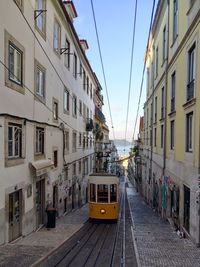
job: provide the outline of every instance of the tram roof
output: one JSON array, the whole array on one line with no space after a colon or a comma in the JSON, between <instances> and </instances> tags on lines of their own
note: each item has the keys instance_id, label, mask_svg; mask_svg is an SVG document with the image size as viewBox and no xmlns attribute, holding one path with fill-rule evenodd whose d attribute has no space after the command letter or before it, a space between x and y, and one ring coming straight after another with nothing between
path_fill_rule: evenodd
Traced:
<instances>
[{"instance_id":1,"label":"tram roof","mask_svg":"<svg viewBox=\"0 0 200 267\"><path fill-rule=\"evenodd\" d=\"M89 183L102 184L110 184L115 183L113 184L118 184L119 180L119 179L116 175L103 173L94 173L90 175L89 176Z\"/></svg>"}]
</instances>

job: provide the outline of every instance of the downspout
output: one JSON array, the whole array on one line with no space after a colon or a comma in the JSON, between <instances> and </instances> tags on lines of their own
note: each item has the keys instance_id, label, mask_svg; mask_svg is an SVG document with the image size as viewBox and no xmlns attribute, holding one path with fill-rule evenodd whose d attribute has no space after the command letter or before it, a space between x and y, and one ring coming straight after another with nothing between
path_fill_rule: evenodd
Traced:
<instances>
[{"instance_id":1,"label":"downspout","mask_svg":"<svg viewBox=\"0 0 200 267\"><path fill-rule=\"evenodd\" d=\"M168 65L169 47L169 24L170 6L170 0L167 0L168 11L167 24L167 43L166 60L165 77L165 105L164 112L165 110L164 127L164 143L163 160L163 176L165 175L166 163L166 143L167 133L166 135L167 127L167 96L168 78Z\"/></svg>"}]
</instances>

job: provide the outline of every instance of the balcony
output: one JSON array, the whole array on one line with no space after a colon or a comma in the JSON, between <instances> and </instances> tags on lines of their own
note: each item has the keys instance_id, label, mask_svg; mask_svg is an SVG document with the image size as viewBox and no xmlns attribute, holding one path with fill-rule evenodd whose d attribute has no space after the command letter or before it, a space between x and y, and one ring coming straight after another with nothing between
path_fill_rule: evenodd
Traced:
<instances>
[{"instance_id":1,"label":"balcony","mask_svg":"<svg viewBox=\"0 0 200 267\"><path fill-rule=\"evenodd\" d=\"M101 110L97 107L95 107L95 117L103 123L105 123L106 119L105 121L105 117Z\"/></svg>"},{"instance_id":2,"label":"balcony","mask_svg":"<svg viewBox=\"0 0 200 267\"><path fill-rule=\"evenodd\" d=\"M94 128L93 120L91 118L87 118L86 125L86 131L92 131Z\"/></svg>"}]
</instances>

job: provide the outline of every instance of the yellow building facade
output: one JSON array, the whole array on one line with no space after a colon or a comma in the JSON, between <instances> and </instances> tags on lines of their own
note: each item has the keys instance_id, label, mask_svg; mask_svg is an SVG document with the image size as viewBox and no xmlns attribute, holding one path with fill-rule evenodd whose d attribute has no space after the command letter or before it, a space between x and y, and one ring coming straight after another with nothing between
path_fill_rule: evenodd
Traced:
<instances>
[{"instance_id":1,"label":"yellow building facade","mask_svg":"<svg viewBox=\"0 0 200 267\"><path fill-rule=\"evenodd\" d=\"M170 218L177 228L187 235L196 243L200 243L199 191L200 163L200 79L199 74L200 52L199 46L200 36L200 1L176 0L159 0L152 28L148 46L148 51L146 56L147 78L146 101L144 105L144 141L143 158L144 158L142 183L143 183L143 194L146 200L164 217Z\"/></svg>"}]
</instances>

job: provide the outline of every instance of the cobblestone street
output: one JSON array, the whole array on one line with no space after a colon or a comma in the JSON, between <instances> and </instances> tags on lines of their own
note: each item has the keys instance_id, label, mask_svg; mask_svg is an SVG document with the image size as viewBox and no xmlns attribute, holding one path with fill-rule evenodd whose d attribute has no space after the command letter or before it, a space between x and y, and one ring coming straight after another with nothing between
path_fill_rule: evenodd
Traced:
<instances>
[{"instance_id":1,"label":"cobblestone street","mask_svg":"<svg viewBox=\"0 0 200 267\"><path fill-rule=\"evenodd\" d=\"M129 188L127 188L127 192L133 220L134 224L134 239L135 237L138 253L140 266L145 267L170 267L174 266L185 267L194 267L200 266L200 249L195 246L189 239L181 239L166 220L161 219L161 217L157 214L145 203L141 197L129 183Z\"/></svg>"}]
</instances>

